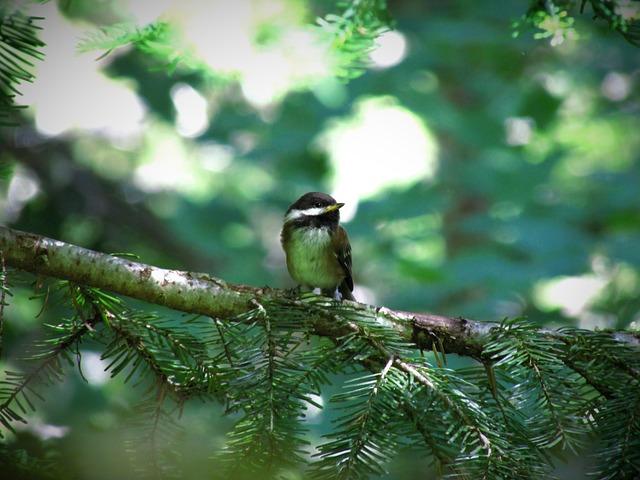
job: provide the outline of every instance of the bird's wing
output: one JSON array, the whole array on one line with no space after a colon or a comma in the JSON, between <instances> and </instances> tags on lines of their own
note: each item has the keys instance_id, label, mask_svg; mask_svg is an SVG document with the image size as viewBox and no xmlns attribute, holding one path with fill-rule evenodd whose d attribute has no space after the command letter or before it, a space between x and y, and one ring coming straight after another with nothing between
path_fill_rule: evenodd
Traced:
<instances>
[{"instance_id":1,"label":"bird's wing","mask_svg":"<svg viewBox=\"0 0 640 480\"><path fill-rule=\"evenodd\" d=\"M344 284L346 284L349 289L349 291L353 291L352 264L352 256L350 243L348 242L342 242L343 248L339 249L336 253L336 257L339 263L343 269L345 273ZM344 235L344 236L348 238L346 232L341 225L339 227Z\"/></svg>"}]
</instances>

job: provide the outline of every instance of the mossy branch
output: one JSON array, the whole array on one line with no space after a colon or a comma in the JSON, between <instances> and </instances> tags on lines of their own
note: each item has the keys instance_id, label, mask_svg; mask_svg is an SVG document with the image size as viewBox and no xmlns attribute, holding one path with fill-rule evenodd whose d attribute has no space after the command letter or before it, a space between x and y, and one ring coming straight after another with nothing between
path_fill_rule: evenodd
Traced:
<instances>
[{"instance_id":1,"label":"mossy branch","mask_svg":"<svg viewBox=\"0 0 640 480\"><path fill-rule=\"evenodd\" d=\"M0 250L3 254L6 265L35 274L53 277L88 286L105 289L118 294L188 313L198 314L216 318L233 318L248 312L258 304L275 301L284 306L302 309L317 335L333 337L344 335L344 324L332 324L332 319L338 314L330 308L311 304L292 295L289 290L231 284L207 274L164 269L124 258L97 252L34 234L0 227ZM493 327L498 327L497 323L481 323L465 319L418 313L405 312L353 302L343 302L340 308L348 308L357 313L373 315L381 322L387 322L407 341L413 342L418 349L432 349L436 338L446 352L475 356L480 355L482 346L481 337Z\"/></svg>"},{"instance_id":2,"label":"mossy branch","mask_svg":"<svg viewBox=\"0 0 640 480\"><path fill-rule=\"evenodd\" d=\"M88 286L105 289L115 293L187 313L198 314L220 319L237 317L254 309L256 305L274 301L285 307L302 310L315 333L322 336L337 338L348 333L344 323L332 322L339 313L329 305L325 307L293 296L289 290L229 283L206 274L165 269L137 262L130 259L97 252L34 234L0 227L0 248L6 265L35 274L53 277ZM394 328L401 338L422 350L437 350L481 359L484 345L489 333L501 325L495 322L479 322L459 317L455 318L437 315L402 311L345 301L339 310L347 308L355 314L370 315ZM638 346L638 336L626 333L613 333L615 339ZM560 332L548 331L549 335L562 336Z\"/></svg>"}]
</instances>

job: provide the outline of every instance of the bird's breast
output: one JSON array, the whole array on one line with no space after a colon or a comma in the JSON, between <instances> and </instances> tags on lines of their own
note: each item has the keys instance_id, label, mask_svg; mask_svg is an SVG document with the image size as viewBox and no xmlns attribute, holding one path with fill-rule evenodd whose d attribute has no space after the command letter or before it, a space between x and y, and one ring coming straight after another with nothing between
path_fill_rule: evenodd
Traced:
<instances>
[{"instance_id":1,"label":"bird's breast","mask_svg":"<svg viewBox=\"0 0 640 480\"><path fill-rule=\"evenodd\" d=\"M285 251L287 258L287 267L293 279L300 284L315 288L333 288L342 281L344 274L332 249L330 231L328 227L308 227L293 229L288 232L290 238L285 247Z\"/></svg>"}]
</instances>

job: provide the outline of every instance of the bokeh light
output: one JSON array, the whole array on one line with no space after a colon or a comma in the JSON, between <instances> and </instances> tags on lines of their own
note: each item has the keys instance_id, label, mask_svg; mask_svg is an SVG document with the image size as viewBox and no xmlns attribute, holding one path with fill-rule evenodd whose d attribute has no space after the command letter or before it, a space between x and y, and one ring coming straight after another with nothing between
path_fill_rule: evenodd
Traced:
<instances>
[{"instance_id":1,"label":"bokeh light","mask_svg":"<svg viewBox=\"0 0 640 480\"><path fill-rule=\"evenodd\" d=\"M333 166L333 191L336 197L347 204L343 209L343 218L346 222L354 215L359 200L373 196L386 188L407 185L417 181L429 181L436 172L438 147L435 138L423 121L410 110L401 105L394 97L385 96L365 98L358 102L352 115L344 120L334 122L318 137L317 144L328 154Z\"/></svg>"}]
</instances>

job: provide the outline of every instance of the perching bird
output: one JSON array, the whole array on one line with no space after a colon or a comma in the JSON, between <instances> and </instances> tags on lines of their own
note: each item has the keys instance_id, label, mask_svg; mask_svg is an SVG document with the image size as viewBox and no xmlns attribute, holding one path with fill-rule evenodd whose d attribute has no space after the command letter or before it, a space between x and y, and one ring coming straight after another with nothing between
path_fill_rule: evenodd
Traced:
<instances>
[{"instance_id":1,"label":"perching bird","mask_svg":"<svg viewBox=\"0 0 640 480\"><path fill-rule=\"evenodd\" d=\"M299 285L311 288L320 288L323 294L335 298L355 300L352 293L353 289L351 248L348 236L345 230L339 223L340 218L339 210L345 203L339 203L330 195L320 192L310 192L305 194L292 204L286 212L281 233L281 243L286 255L288 272Z\"/></svg>"}]
</instances>

